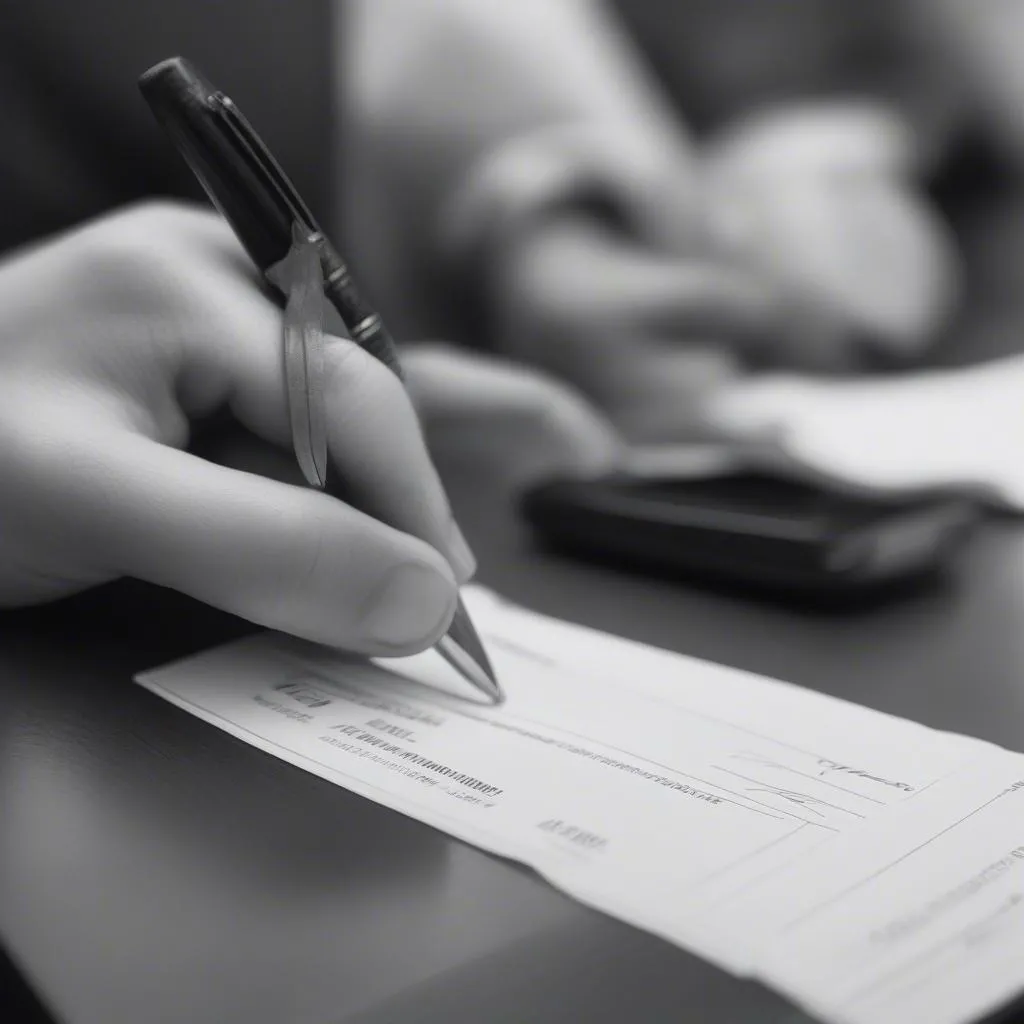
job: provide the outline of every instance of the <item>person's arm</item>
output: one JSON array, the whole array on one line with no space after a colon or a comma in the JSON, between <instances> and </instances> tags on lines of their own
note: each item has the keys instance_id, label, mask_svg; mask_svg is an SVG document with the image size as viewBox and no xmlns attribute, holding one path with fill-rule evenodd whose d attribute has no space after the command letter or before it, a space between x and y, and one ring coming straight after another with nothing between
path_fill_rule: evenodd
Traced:
<instances>
[{"instance_id":1,"label":"person's arm","mask_svg":"<svg viewBox=\"0 0 1024 1024\"><path fill-rule=\"evenodd\" d=\"M827 112L820 118L797 116L753 139L754 160L736 154L724 161L696 146L609 6L596 0L519 0L514 4L454 0L357 0L339 40L347 94L350 246L378 303L401 334L454 333L555 373L596 401L632 438L663 439L700 431L700 402L742 366L774 363L818 371L854 370L863 356L857 342L866 325L882 345L913 353L945 307L931 297L949 291L942 244L889 168L902 162L899 131L886 116ZM910 281L893 304L874 282ZM849 202L851 153L862 203ZM771 151L786 158L781 175L765 164ZM882 266L874 255L879 245L896 255ZM719 188L739 170L738 192Z\"/></svg>"},{"instance_id":2,"label":"person's arm","mask_svg":"<svg viewBox=\"0 0 1024 1024\"><path fill-rule=\"evenodd\" d=\"M354 244L383 306L409 306L437 257L472 259L497 221L529 218L531 208L603 188L610 202L661 210L644 228L653 232L663 229L672 204L685 204L694 191L684 179L690 156L688 135L608 9L597 0L518 0L514 3L481 3L476 0L354 0L339 24L346 124L346 213ZM437 329L411 315L410 329Z\"/></svg>"},{"instance_id":3,"label":"person's arm","mask_svg":"<svg viewBox=\"0 0 1024 1024\"><path fill-rule=\"evenodd\" d=\"M440 333L477 343L554 373L594 400L632 437L690 434L700 394L734 371L733 343L744 345L771 333L779 314L779 295L758 275L718 257L708 244L700 165L688 133L609 7L598 0L518 0L514 4L453 0L355 0L340 25L341 92L347 117L344 151L347 243L367 288L401 337ZM469 308L476 320L458 319Z\"/></svg>"}]
</instances>

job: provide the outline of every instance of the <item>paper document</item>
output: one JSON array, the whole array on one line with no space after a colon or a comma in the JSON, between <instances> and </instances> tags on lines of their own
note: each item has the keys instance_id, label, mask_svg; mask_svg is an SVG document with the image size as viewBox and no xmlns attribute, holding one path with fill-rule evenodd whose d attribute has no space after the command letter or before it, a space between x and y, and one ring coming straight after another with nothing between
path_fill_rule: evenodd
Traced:
<instances>
[{"instance_id":1,"label":"paper document","mask_svg":"<svg viewBox=\"0 0 1024 1024\"><path fill-rule=\"evenodd\" d=\"M755 378L724 391L707 412L712 424L730 437L748 441L770 439L764 451L797 470L806 469L843 482L888 492L952 486L976 493L997 504L1024 512L1024 357L1014 357L963 369L930 371L882 378L827 381L793 376Z\"/></svg>"},{"instance_id":2,"label":"paper document","mask_svg":"<svg viewBox=\"0 0 1024 1024\"><path fill-rule=\"evenodd\" d=\"M140 675L141 684L201 718L284 760L482 848L525 862L569 895L697 953L736 974L760 978L827 1022L954 1024L975 1019L1024 990L1024 757L978 740L945 733L793 686L658 650L528 612L477 588L465 595L509 698L497 709L442 692L452 677L435 654L374 665L292 639L265 633Z\"/></svg>"}]
</instances>

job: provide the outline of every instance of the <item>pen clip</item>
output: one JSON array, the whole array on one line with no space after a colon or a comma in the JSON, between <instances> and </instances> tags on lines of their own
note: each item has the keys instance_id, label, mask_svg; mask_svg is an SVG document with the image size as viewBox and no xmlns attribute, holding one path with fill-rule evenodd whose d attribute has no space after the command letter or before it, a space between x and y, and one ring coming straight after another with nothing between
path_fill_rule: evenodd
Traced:
<instances>
[{"instance_id":1,"label":"pen clip","mask_svg":"<svg viewBox=\"0 0 1024 1024\"><path fill-rule=\"evenodd\" d=\"M293 447L300 467L308 483L318 489L325 489L327 474L327 446L324 383L324 290L318 243L321 237L318 232L310 232L297 221L293 225L293 243L287 257L267 270L267 276L286 296L283 324L283 353Z\"/></svg>"}]
</instances>

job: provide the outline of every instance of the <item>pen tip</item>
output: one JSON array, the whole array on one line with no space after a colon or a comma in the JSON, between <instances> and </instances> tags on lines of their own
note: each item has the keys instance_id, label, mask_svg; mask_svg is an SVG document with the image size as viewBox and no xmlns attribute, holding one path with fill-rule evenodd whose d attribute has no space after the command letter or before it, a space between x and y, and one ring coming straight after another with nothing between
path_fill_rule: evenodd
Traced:
<instances>
[{"instance_id":1,"label":"pen tip","mask_svg":"<svg viewBox=\"0 0 1024 1024\"><path fill-rule=\"evenodd\" d=\"M460 598L454 617L447 633L436 645L437 652L476 689L496 704L504 703L505 697L483 645L465 607Z\"/></svg>"}]
</instances>

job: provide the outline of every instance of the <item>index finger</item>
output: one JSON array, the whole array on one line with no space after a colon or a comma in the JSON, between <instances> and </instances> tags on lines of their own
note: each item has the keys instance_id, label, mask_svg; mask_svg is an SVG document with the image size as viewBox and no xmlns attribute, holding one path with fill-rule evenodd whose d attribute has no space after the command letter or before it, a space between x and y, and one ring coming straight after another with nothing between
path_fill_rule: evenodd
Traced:
<instances>
[{"instance_id":1,"label":"index finger","mask_svg":"<svg viewBox=\"0 0 1024 1024\"><path fill-rule=\"evenodd\" d=\"M454 521L448 500L428 452L414 407L397 376L350 340L329 335L325 344L323 388L330 467L327 475L331 492L394 527L426 541L448 559L461 582L470 577L476 565ZM224 274L206 284L197 322L209 327L186 338L182 378L199 398L225 398L240 422L259 436L286 449L292 445L283 352L283 312L242 275Z\"/></svg>"}]
</instances>

